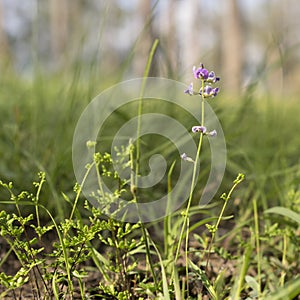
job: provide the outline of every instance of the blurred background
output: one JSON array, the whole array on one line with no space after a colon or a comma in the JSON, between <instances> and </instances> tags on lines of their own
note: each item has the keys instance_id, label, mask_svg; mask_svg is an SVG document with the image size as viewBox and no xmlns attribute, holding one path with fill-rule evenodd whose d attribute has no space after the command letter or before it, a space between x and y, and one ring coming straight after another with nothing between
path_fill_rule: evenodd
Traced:
<instances>
[{"instance_id":1,"label":"blurred background","mask_svg":"<svg viewBox=\"0 0 300 300\"><path fill-rule=\"evenodd\" d=\"M228 170L230 181L234 173L244 171L249 180L245 193L262 197L262 203L266 208L269 200L273 203L284 203L285 196L291 188L298 190L299 162L299 142L296 133L300 125L298 97L300 86L300 34L300 6L296 0L225 0L206 1L202 0L162 0L158 1L124 0L25 0L0 0L0 158L0 178L5 181L14 181L16 192L30 188L38 170L46 171L48 183L45 198L49 206L61 217L64 213L64 205L60 191L71 194L74 180L71 158L72 137L76 123L85 106L103 89L123 80L142 76L153 41L159 38L159 43L150 72L150 76L161 76L189 83L192 79L192 66L203 62L208 69L213 69L221 78L222 96L213 104L223 125L228 145Z\"/></svg>"},{"instance_id":2,"label":"blurred background","mask_svg":"<svg viewBox=\"0 0 300 300\"><path fill-rule=\"evenodd\" d=\"M44 1L28 0L21 2L14 0L1 0L0 13L0 32L2 75L4 67L9 65L21 76L29 78L33 76L36 68L51 74L68 70L78 64L88 69L92 66L105 74L106 78L120 72L125 77L142 76L150 47L156 37L161 41L156 57L153 74L178 79L189 76L192 66L203 61L221 73L228 92L237 92L262 72L272 73L265 76L268 82L263 87L276 93L296 89L299 82L299 47L300 37L298 33L300 25L299 17L300 8L296 0L279 1L253 0L202 1L198 0L131 1L121 0L92 0L88 1L76 0L48 0Z\"/></svg>"}]
</instances>

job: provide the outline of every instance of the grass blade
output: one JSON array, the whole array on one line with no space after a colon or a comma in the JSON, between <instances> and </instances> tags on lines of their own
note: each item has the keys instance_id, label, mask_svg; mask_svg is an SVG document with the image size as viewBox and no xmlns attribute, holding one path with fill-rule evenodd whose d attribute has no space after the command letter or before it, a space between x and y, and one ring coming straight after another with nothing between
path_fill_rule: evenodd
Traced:
<instances>
[{"instance_id":1,"label":"grass blade","mask_svg":"<svg viewBox=\"0 0 300 300\"><path fill-rule=\"evenodd\" d=\"M277 206L279 207L274 207L266 210L264 213L274 213L279 214L283 216L287 217L292 220L296 222L300 225L300 214L298 214L295 212L289 209L284 207L281 207Z\"/></svg>"},{"instance_id":2,"label":"grass blade","mask_svg":"<svg viewBox=\"0 0 300 300\"><path fill-rule=\"evenodd\" d=\"M152 244L156 252L159 259L160 264L161 268L161 272L163 287L163 291L164 299L166 300L170 300L168 284L167 278L165 270L163 263L162 258L154 242L152 242Z\"/></svg>"},{"instance_id":3,"label":"grass blade","mask_svg":"<svg viewBox=\"0 0 300 300\"><path fill-rule=\"evenodd\" d=\"M252 250L251 244L248 244L244 253L242 261L242 265L234 283L233 290L232 288L231 294L229 299L232 300L239 300L240 298L240 294L242 290L243 284L244 283L246 274L249 266Z\"/></svg>"},{"instance_id":4,"label":"grass blade","mask_svg":"<svg viewBox=\"0 0 300 300\"><path fill-rule=\"evenodd\" d=\"M296 296L300 295L300 277L294 278L296 279L291 280L285 284L285 286L280 288L265 298L265 300L279 300L283 299L290 300L294 299Z\"/></svg>"}]
</instances>

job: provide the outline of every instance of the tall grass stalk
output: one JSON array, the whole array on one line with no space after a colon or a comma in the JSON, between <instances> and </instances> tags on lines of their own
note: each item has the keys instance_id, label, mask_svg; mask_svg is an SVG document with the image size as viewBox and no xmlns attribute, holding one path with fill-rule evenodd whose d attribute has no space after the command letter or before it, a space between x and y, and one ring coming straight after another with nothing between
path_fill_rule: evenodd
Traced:
<instances>
[{"instance_id":1,"label":"tall grass stalk","mask_svg":"<svg viewBox=\"0 0 300 300\"><path fill-rule=\"evenodd\" d=\"M176 251L174 261L174 266L175 266L179 257L180 250L181 246L184 236L184 232L186 231L186 238L188 241L188 236L189 228L188 224L189 214L193 196L193 191L196 183L198 162L200 158L201 148L202 148L203 136L203 132L200 133L200 134L198 146L193 168L193 172L189 196L186 208L182 214L183 214L183 222L180 233ZM205 102L204 93L202 93L201 102L202 100L201 107L202 111L201 112L201 125L204 126L204 106ZM187 249L185 249L186 257L186 264L188 267L188 253ZM202 79L202 90L204 91L205 82ZM186 242L186 246L187 244L189 242Z\"/></svg>"},{"instance_id":2,"label":"tall grass stalk","mask_svg":"<svg viewBox=\"0 0 300 300\"><path fill-rule=\"evenodd\" d=\"M135 189L138 185L138 177L140 169L140 157L141 155L140 142L141 122L141 118L143 111L143 99L145 90L145 86L147 81L147 77L149 76L150 70L154 56L154 55L159 43L159 39L156 39L153 44L149 54L143 77L142 85L140 93L138 109L137 130L136 151L136 162L135 175L135 179L134 183L135 185Z\"/></svg>"},{"instance_id":3,"label":"tall grass stalk","mask_svg":"<svg viewBox=\"0 0 300 300\"><path fill-rule=\"evenodd\" d=\"M207 272L210 256L212 250L212 246L215 238L216 232L217 232L221 221L225 211L225 209L230 199L233 192L240 183L244 180L244 176L243 174L239 174L235 180L234 179L233 184L230 190L227 195L225 193L221 195L221 199L225 200L224 201L224 203L216 223L214 226L207 226L211 233L212 234L210 242L207 251L207 255L206 266L205 268Z\"/></svg>"},{"instance_id":4,"label":"tall grass stalk","mask_svg":"<svg viewBox=\"0 0 300 300\"><path fill-rule=\"evenodd\" d=\"M170 197L172 189L172 175L175 165L176 161L174 161L169 170L168 175L168 187L167 192L168 190L167 201L166 214L164 220L164 251L167 258L168 260L170 257L170 251L172 239L171 234L171 225L170 206L171 201Z\"/></svg>"},{"instance_id":5,"label":"tall grass stalk","mask_svg":"<svg viewBox=\"0 0 300 300\"><path fill-rule=\"evenodd\" d=\"M261 258L260 241L259 222L258 213L256 197L255 199L254 197L253 202L254 221L255 229L255 239L257 258L257 272L258 280L257 278L258 286L258 299L260 299L261 293Z\"/></svg>"},{"instance_id":6,"label":"tall grass stalk","mask_svg":"<svg viewBox=\"0 0 300 300\"><path fill-rule=\"evenodd\" d=\"M135 166L135 173L133 176L131 172L131 179L130 188L133 198L133 202L137 204L138 196L137 195L138 181L140 170L140 162L141 152L140 141L141 123L141 119L143 112L143 100L145 89L145 87L150 70L153 60L155 52L158 46L159 41L160 40L156 39L153 44L149 54L148 58L143 77L142 85L140 93L138 109L137 133L136 140L136 147L135 160L134 161L133 153L134 148L132 146L130 153L131 166L131 170L134 170L133 163L135 161L136 165ZM151 240L150 236L145 227L144 223L142 222L140 217L141 215L139 211L139 206L137 205L137 208L141 225L142 233L145 242L146 258L149 264L156 288L158 288L158 284L155 272L153 263L151 258L149 241Z\"/></svg>"}]
</instances>

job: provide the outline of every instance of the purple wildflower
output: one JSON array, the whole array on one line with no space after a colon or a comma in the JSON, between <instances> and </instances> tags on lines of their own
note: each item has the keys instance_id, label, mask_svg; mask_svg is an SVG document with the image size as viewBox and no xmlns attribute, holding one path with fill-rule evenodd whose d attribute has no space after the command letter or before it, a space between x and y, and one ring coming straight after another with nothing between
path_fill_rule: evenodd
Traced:
<instances>
[{"instance_id":1,"label":"purple wildflower","mask_svg":"<svg viewBox=\"0 0 300 300\"><path fill-rule=\"evenodd\" d=\"M194 162L194 160L192 158L188 157L186 153L181 154L180 156L182 160L190 162Z\"/></svg>"},{"instance_id":2,"label":"purple wildflower","mask_svg":"<svg viewBox=\"0 0 300 300\"><path fill-rule=\"evenodd\" d=\"M187 158L187 157L186 153L184 153L180 155L183 160L186 160Z\"/></svg>"},{"instance_id":3,"label":"purple wildflower","mask_svg":"<svg viewBox=\"0 0 300 300\"><path fill-rule=\"evenodd\" d=\"M215 76L215 75L214 71L211 71L208 76L207 82L210 83L215 83L220 80L220 78Z\"/></svg>"},{"instance_id":4,"label":"purple wildflower","mask_svg":"<svg viewBox=\"0 0 300 300\"><path fill-rule=\"evenodd\" d=\"M202 93L203 93L203 97L206 98L218 96L217 95L219 91L219 87L213 88L209 85L207 85L204 87L204 91L202 91L202 88L200 89L200 93L199 93L202 97Z\"/></svg>"},{"instance_id":5,"label":"purple wildflower","mask_svg":"<svg viewBox=\"0 0 300 300\"><path fill-rule=\"evenodd\" d=\"M188 88L189 89L187 89L183 92L192 96L194 94L193 87L193 83L191 83Z\"/></svg>"},{"instance_id":6,"label":"purple wildflower","mask_svg":"<svg viewBox=\"0 0 300 300\"><path fill-rule=\"evenodd\" d=\"M193 72L194 76L196 79L207 80L209 75L209 73L207 69L205 69L203 64L201 64L199 68L193 67Z\"/></svg>"},{"instance_id":7,"label":"purple wildflower","mask_svg":"<svg viewBox=\"0 0 300 300\"><path fill-rule=\"evenodd\" d=\"M192 132L196 133L197 132L201 132L201 133L205 134L207 130L205 126L193 126L192 128Z\"/></svg>"},{"instance_id":8,"label":"purple wildflower","mask_svg":"<svg viewBox=\"0 0 300 300\"><path fill-rule=\"evenodd\" d=\"M217 132L215 129L211 131L206 134L211 137L216 137L217 136Z\"/></svg>"},{"instance_id":9,"label":"purple wildflower","mask_svg":"<svg viewBox=\"0 0 300 300\"><path fill-rule=\"evenodd\" d=\"M217 135L217 131L215 129L211 131L207 132L207 128L204 126L193 126L192 128L192 132L195 133L200 132L205 135L212 137L216 137ZM185 154L186 153L182 154L185 155ZM183 156L182 159L184 159Z\"/></svg>"}]
</instances>

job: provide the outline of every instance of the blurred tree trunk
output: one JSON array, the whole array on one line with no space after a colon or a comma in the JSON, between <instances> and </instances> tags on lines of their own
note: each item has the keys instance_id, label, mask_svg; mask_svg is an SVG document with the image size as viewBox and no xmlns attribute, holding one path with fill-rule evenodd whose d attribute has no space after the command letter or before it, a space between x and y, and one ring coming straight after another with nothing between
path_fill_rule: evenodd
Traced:
<instances>
[{"instance_id":1,"label":"blurred tree trunk","mask_svg":"<svg viewBox=\"0 0 300 300\"><path fill-rule=\"evenodd\" d=\"M177 14L178 18L177 25L177 33L179 46L180 56L180 68L185 75L183 76L182 80L191 80L192 68L194 65L198 66L201 61L203 54L200 50L201 40L201 14L203 13L200 8L201 0L187 0L185 1L178 1L177 6Z\"/></svg>"},{"instance_id":2,"label":"blurred tree trunk","mask_svg":"<svg viewBox=\"0 0 300 300\"><path fill-rule=\"evenodd\" d=\"M84 0L68 0L70 5L68 6L69 12L68 20L69 26L69 30L68 30L70 38L72 39L72 43L71 46L74 47L78 47L78 42L81 44L84 33L83 22L82 22L84 14L85 13L89 13L87 5Z\"/></svg>"},{"instance_id":3,"label":"blurred tree trunk","mask_svg":"<svg viewBox=\"0 0 300 300\"><path fill-rule=\"evenodd\" d=\"M226 86L226 90L230 93L234 93L238 94L241 87L243 63L243 45L242 36L243 32L240 11L237 0L229 0L223 2L224 8L224 13L222 23L222 74L224 85Z\"/></svg>"},{"instance_id":4,"label":"blurred tree trunk","mask_svg":"<svg viewBox=\"0 0 300 300\"><path fill-rule=\"evenodd\" d=\"M51 42L52 54L55 61L58 66L60 65L63 60L66 53L68 41L69 29L68 20L69 22L68 4L68 0L50 0L50 15L51 37Z\"/></svg>"},{"instance_id":5,"label":"blurred tree trunk","mask_svg":"<svg viewBox=\"0 0 300 300\"><path fill-rule=\"evenodd\" d=\"M299 91L300 83L300 68L299 63L300 59L299 42L299 32L300 22L299 18L300 12L300 8L298 0L289 0L283 2L284 20L284 27L285 47L285 53L284 60L285 62L283 72L283 91L285 95L288 91L294 93ZM285 29L288 28L288 30Z\"/></svg>"},{"instance_id":6,"label":"blurred tree trunk","mask_svg":"<svg viewBox=\"0 0 300 300\"><path fill-rule=\"evenodd\" d=\"M5 31L4 28L4 23L3 14L4 16L3 9L3 5L2 0L0 0L0 67L3 67L8 65L11 61L11 56L10 49L7 36Z\"/></svg>"},{"instance_id":7,"label":"blurred tree trunk","mask_svg":"<svg viewBox=\"0 0 300 300\"><path fill-rule=\"evenodd\" d=\"M172 75L178 73L178 46L177 39L178 37L176 33L177 32L176 23L177 1L175 0L169 0L168 14L167 19L167 24L165 32L166 40L166 46L165 44L166 50L166 61L168 61L168 66L171 71Z\"/></svg>"},{"instance_id":8,"label":"blurred tree trunk","mask_svg":"<svg viewBox=\"0 0 300 300\"><path fill-rule=\"evenodd\" d=\"M152 13L152 7L151 2L153 2L149 0L147 1L139 1L138 12L136 13L140 16L140 20L143 27L138 43L135 50L134 63L134 73L138 76L142 76L144 72L147 61L150 51L152 45L154 41L154 35L152 23L153 14ZM156 72L155 60L153 60L149 76L154 76Z\"/></svg>"}]
</instances>

